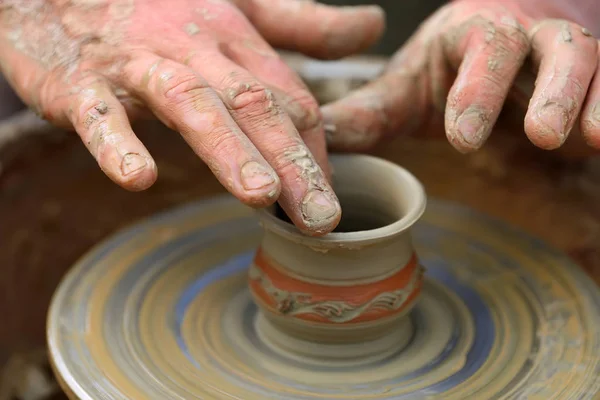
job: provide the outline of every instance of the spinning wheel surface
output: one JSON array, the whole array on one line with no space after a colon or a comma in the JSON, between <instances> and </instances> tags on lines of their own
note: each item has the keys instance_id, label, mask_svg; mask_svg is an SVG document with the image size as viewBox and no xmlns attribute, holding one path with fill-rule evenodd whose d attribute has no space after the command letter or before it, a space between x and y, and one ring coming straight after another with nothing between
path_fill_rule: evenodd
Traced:
<instances>
[{"instance_id":1,"label":"spinning wheel surface","mask_svg":"<svg viewBox=\"0 0 600 400\"><path fill-rule=\"evenodd\" d=\"M414 399L594 399L600 391L600 293L594 283L569 260L546 245L499 222L456 205L430 199L427 212L413 230L416 248L427 273L422 295L410 316L413 332L409 343L400 343L383 359L348 365L332 359L305 359L276 350L264 335L260 317L248 291L246 271L262 235L254 213L231 197L220 197L211 201L190 205L158 215L120 233L101 244L80 261L66 277L54 297L49 316L48 336L53 366L65 390L73 399L289 399Z\"/></svg>"}]
</instances>

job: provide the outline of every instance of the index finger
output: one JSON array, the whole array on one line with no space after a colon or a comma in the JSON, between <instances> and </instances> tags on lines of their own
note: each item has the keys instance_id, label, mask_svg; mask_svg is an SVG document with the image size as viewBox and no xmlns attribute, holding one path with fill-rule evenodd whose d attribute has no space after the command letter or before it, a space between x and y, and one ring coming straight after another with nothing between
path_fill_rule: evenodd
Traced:
<instances>
[{"instance_id":1,"label":"index finger","mask_svg":"<svg viewBox=\"0 0 600 400\"><path fill-rule=\"evenodd\" d=\"M216 54L200 56L189 57L188 65L195 70L200 71L207 80L220 94L234 120L278 174L282 183L281 194L279 200L280 204L297 227L308 234L315 235L325 234L333 230L341 217L340 205L323 171L306 145L290 119L283 111L277 101L269 90L247 71L222 55ZM207 67L203 61L210 56L211 65Z\"/></svg>"},{"instance_id":2,"label":"index finger","mask_svg":"<svg viewBox=\"0 0 600 400\"><path fill-rule=\"evenodd\" d=\"M242 66L267 87L272 93L276 101L284 110L293 123L305 143L326 175L330 175L322 117L317 101L295 71L266 43L257 36L252 38L251 44L247 41L243 43L233 41L226 46L222 46L222 50L227 57Z\"/></svg>"}]
</instances>

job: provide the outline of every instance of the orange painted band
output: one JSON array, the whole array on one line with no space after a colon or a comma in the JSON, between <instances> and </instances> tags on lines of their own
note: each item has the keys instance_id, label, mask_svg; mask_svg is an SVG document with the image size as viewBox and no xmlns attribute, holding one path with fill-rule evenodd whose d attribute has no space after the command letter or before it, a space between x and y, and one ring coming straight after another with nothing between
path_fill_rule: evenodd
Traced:
<instances>
[{"instance_id":1,"label":"orange painted band","mask_svg":"<svg viewBox=\"0 0 600 400\"><path fill-rule=\"evenodd\" d=\"M398 307L388 307L376 306L366 309L348 322L353 323L371 321L388 317L401 312L416 299L421 287L421 268L414 253L405 266L396 273L379 281L348 286L331 286L307 282L285 274L283 267L276 265L260 248L255 255L254 265L268 281L270 286L277 289L280 295L278 299L274 297L260 279L250 279L249 285L252 291L270 311L283 315L291 308L290 300L307 304L334 302L338 304L342 303L352 308L360 308L378 297L385 296L403 289L413 290L411 293L406 293L402 304ZM332 319L315 312L307 312L305 313L296 313L293 317L318 322L332 323ZM288 293L288 299L281 299L282 293Z\"/></svg>"}]
</instances>

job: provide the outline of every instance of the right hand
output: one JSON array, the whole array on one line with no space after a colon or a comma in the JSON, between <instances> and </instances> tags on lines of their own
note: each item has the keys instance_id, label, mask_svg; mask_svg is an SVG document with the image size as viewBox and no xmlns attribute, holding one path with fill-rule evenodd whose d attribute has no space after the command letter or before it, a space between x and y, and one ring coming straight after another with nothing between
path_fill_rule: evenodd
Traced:
<instances>
[{"instance_id":1,"label":"right hand","mask_svg":"<svg viewBox=\"0 0 600 400\"><path fill-rule=\"evenodd\" d=\"M384 23L382 10L376 7L337 8L300 0L169 0L5 0L0 3L0 63L3 73L22 99L53 124L76 131L108 177L128 190L142 190L151 186L157 178L157 168L150 154L131 129L130 120L146 115L154 116L181 135L227 189L244 203L256 207L263 207L278 200L295 225L307 234L318 235L328 233L336 227L341 215L340 205L327 179L328 167L322 119L317 103L300 79L281 59L268 43L315 57L341 57L365 49L381 35Z\"/></svg>"}]
</instances>

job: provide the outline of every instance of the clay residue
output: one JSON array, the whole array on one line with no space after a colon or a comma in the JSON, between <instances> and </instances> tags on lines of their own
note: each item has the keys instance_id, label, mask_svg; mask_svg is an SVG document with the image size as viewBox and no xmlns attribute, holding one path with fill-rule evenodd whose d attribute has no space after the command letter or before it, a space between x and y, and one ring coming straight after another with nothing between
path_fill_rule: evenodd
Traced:
<instances>
[{"instance_id":1,"label":"clay residue","mask_svg":"<svg viewBox=\"0 0 600 400\"><path fill-rule=\"evenodd\" d=\"M484 143L490 134L492 126L486 110L480 106L476 105L468 106L459 116L455 107L449 107L446 117L447 125L447 135L450 142L460 151L468 151L477 149Z\"/></svg>"},{"instance_id":2,"label":"clay residue","mask_svg":"<svg viewBox=\"0 0 600 400\"><path fill-rule=\"evenodd\" d=\"M108 111L108 106L105 101L101 101L98 105L94 107L97 112L102 115L107 113Z\"/></svg>"},{"instance_id":3,"label":"clay residue","mask_svg":"<svg viewBox=\"0 0 600 400\"><path fill-rule=\"evenodd\" d=\"M83 48L90 43L108 43L115 45L121 42L127 25L130 21L134 10L134 0L126 0L108 3L100 0L76 0L71 2L69 8L63 12L54 3L43 0L31 0L26 2L18 0L7 0L3 3L2 16L7 28L7 38L13 44L14 48L37 62L46 70L65 69L67 78L78 69ZM98 21L83 21L86 10L99 7L107 7L108 19L102 26L94 26Z\"/></svg>"},{"instance_id":4,"label":"clay residue","mask_svg":"<svg viewBox=\"0 0 600 400\"><path fill-rule=\"evenodd\" d=\"M132 15L135 10L135 0L121 0L110 4L108 11L110 18L102 30L104 39L108 43L116 45L123 41L126 34L126 30L131 20Z\"/></svg>"},{"instance_id":5,"label":"clay residue","mask_svg":"<svg viewBox=\"0 0 600 400\"><path fill-rule=\"evenodd\" d=\"M272 87L268 89L272 94L277 104L282 107L285 112L289 116L297 130L301 132L314 128L320 123L321 119L318 109L314 109L303 107L297 100L278 88Z\"/></svg>"},{"instance_id":6,"label":"clay residue","mask_svg":"<svg viewBox=\"0 0 600 400\"><path fill-rule=\"evenodd\" d=\"M183 27L183 29L187 35L192 36L193 36L197 35L200 31L200 29L197 24L196 24L192 22L187 24Z\"/></svg>"},{"instance_id":7,"label":"clay residue","mask_svg":"<svg viewBox=\"0 0 600 400\"><path fill-rule=\"evenodd\" d=\"M215 15L211 13L211 11L205 8L196 8L194 11L202 17L205 21L209 21L214 19L215 17Z\"/></svg>"},{"instance_id":8,"label":"clay residue","mask_svg":"<svg viewBox=\"0 0 600 400\"><path fill-rule=\"evenodd\" d=\"M573 41L573 37L571 32L570 25L568 22L562 22L561 25L560 33L562 41L565 43L570 43Z\"/></svg>"},{"instance_id":9,"label":"clay residue","mask_svg":"<svg viewBox=\"0 0 600 400\"><path fill-rule=\"evenodd\" d=\"M100 7L106 5L107 1L108 0L70 0L70 4L86 9L92 9Z\"/></svg>"},{"instance_id":10,"label":"clay residue","mask_svg":"<svg viewBox=\"0 0 600 400\"><path fill-rule=\"evenodd\" d=\"M523 35L526 35L526 31L522 24L519 23L515 18L507 16L503 16L502 18L501 16L500 22L505 25L509 26L513 28L516 28L516 32L518 32Z\"/></svg>"},{"instance_id":11,"label":"clay residue","mask_svg":"<svg viewBox=\"0 0 600 400\"><path fill-rule=\"evenodd\" d=\"M591 112L590 115L594 121L598 124L600 123L600 103L596 103L593 107Z\"/></svg>"},{"instance_id":12,"label":"clay residue","mask_svg":"<svg viewBox=\"0 0 600 400\"><path fill-rule=\"evenodd\" d=\"M269 115L277 115L282 111L276 101L275 96L271 90L266 89L259 85L255 85L247 83L240 83L235 86L224 90L224 94L227 101L226 103L234 110L239 110L258 102L264 105L266 114Z\"/></svg>"},{"instance_id":13,"label":"clay residue","mask_svg":"<svg viewBox=\"0 0 600 400\"><path fill-rule=\"evenodd\" d=\"M299 146L294 150L285 153L286 159L298 168L300 177L307 186L306 191L300 206L302 219L307 228L318 232L330 226L331 222L338 217L341 211L339 203L336 197L327 187L322 170L304 146Z\"/></svg>"},{"instance_id":14,"label":"clay residue","mask_svg":"<svg viewBox=\"0 0 600 400\"><path fill-rule=\"evenodd\" d=\"M541 126L538 126L538 132L536 132L544 143L552 148L562 145L566 139L570 130L572 124L571 119L577 104L571 99L566 99L566 104L548 99L542 104L538 111L537 115ZM558 139L557 143L554 138ZM543 140L547 137L549 139Z\"/></svg>"},{"instance_id":15,"label":"clay residue","mask_svg":"<svg viewBox=\"0 0 600 400\"><path fill-rule=\"evenodd\" d=\"M161 59L152 64L148 70L143 76L142 78L141 87L146 88L148 87L150 79L154 74L156 71L158 67L158 66L165 60L161 58Z\"/></svg>"},{"instance_id":16,"label":"clay residue","mask_svg":"<svg viewBox=\"0 0 600 400\"><path fill-rule=\"evenodd\" d=\"M488 59L487 65L488 71L493 72L499 68L499 60L497 59L492 58Z\"/></svg>"},{"instance_id":17,"label":"clay residue","mask_svg":"<svg viewBox=\"0 0 600 400\"><path fill-rule=\"evenodd\" d=\"M7 37L16 49L39 63L43 68L50 70L63 67L70 73L77 70L82 41L73 38L66 30L64 25L58 17L54 6L43 0L31 0L27 2L16 0L8 0L5 4L5 8L3 12L4 20L8 27Z\"/></svg>"}]
</instances>

